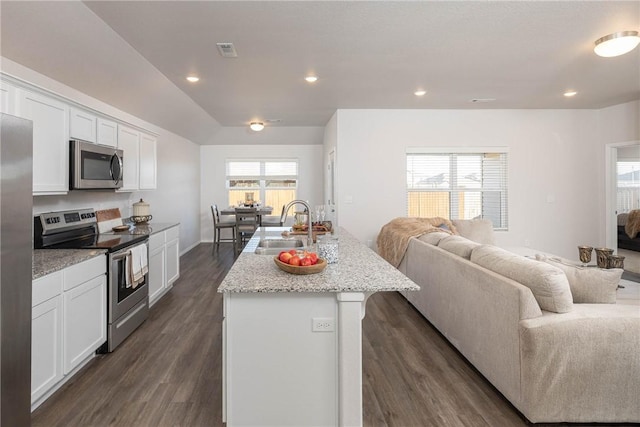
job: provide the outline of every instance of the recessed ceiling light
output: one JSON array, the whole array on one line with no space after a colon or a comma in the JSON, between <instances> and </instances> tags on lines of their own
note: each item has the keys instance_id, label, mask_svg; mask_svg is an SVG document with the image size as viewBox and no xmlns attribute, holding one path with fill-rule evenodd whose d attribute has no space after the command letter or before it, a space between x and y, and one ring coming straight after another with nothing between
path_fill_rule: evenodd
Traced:
<instances>
[{"instance_id":1,"label":"recessed ceiling light","mask_svg":"<svg viewBox=\"0 0 640 427\"><path fill-rule=\"evenodd\" d=\"M316 76L308 76L304 78L307 82L312 83L316 82L318 79L318 77Z\"/></svg>"},{"instance_id":2,"label":"recessed ceiling light","mask_svg":"<svg viewBox=\"0 0 640 427\"><path fill-rule=\"evenodd\" d=\"M622 55L628 53L640 44L640 36L638 31L622 31L607 35L595 41L594 53L602 57L613 57Z\"/></svg>"},{"instance_id":3,"label":"recessed ceiling light","mask_svg":"<svg viewBox=\"0 0 640 427\"><path fill-rule=\"evenodd\" d=\"M250 125L250 129L256 132L262 131L264 128L264 124L261 122L251 122Z\"/></svg>"},{"instance_id":4,"label":"recessed ceiling light","mask_svg":"<svg viewBox=\"0 0 640 427\"><path fill-rule=\"evenodd\" d=\"M568 91L564 93L564 96L567 97L572 97L576 95L577 93L577 91Z\"/></svg>"},{"instance_id":5,"label":"recessed ceiling light","mask_svg":"<svg viewBox=\"0 0 640 427\"><path fill-rule=\"evenodd\" d=\"M186 77L187 80L192 83L198 82L200 80L199 77L195 76L191 75L193 76L190 76Z\"/></svg>"},{"instance_id":6,"label":"recessed ceiling light","mask_svg":"<svg viewBox=\"0 0 640 427\"><path fill-rule=\"evenodd\" d=\"M426 92L425 90L418 90L413 93L417 96L423 96L427 93Z\"/></svg>"}]
</instances>

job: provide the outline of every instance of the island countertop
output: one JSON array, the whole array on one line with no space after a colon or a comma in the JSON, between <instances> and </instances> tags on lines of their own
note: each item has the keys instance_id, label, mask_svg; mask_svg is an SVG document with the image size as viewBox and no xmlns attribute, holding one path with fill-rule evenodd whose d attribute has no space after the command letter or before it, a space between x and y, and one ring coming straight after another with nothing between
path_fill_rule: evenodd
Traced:
<instances>
[{"instance_id":1,"label":"island countertop","mask_svg":"<svg viewBox=\"0 0 640 427\"><path fill-rule=\"evenodd\" d=\"M278 268L274 261L274 255L256 255L254 252L261 238L276 239L281 237L281 232L290 229L286 227L271 227L266 229L258 229L218 288L218 292L245 293L306 292L367 292L390 291L412 291L419 290L419 286L342 228L338 228L337 236L339 240L339 261L334 264L329 264L321 273L305 275L296 275L285 272Z\"/></svg>"}]
</instances>

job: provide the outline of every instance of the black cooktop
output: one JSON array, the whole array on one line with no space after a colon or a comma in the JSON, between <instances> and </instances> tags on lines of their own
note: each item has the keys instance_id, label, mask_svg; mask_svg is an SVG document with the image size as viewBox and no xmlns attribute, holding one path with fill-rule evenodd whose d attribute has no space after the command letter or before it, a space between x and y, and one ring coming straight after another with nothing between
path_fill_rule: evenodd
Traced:
<instances>
[{"instance_id":1,"label":"black cooktop","mask_svg":"<svg viewBox=\"0 0 640 427\"><path fill-rule=\"evenodd\" d=\"M95 234L72 240L44 247L47 249L104 249L110 252L114 252L129 246L145 241L149 237L145 235L115 234Z\"/></svg>"}]
</instances>

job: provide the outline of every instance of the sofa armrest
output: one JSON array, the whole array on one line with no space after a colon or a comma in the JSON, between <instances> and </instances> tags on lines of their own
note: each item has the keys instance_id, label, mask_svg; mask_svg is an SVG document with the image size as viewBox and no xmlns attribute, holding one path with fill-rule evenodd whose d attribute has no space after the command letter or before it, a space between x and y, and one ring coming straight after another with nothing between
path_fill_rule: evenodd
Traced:
<instances>
[{"instance_id":1,"label":"sofa armrest","mask_svg":"<svg viewBox=\"0 0 640 427\"><path fill-rule=\"evenodd\" d=\"M636 306L627 306L611 304L576 304L573 312L560 314L546 313L540 318L522 320L520 324L522 387L522 412L532 422L546 421L593 422L640 422L640 405L638 399L640 395L640 308Z\"/></svg>"}]
</instances>

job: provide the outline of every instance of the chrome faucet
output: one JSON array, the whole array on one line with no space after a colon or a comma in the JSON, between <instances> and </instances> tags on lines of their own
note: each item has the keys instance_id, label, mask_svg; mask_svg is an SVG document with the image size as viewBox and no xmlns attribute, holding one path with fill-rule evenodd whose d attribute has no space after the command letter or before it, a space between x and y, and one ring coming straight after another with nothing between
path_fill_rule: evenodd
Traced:
<instances>
[{"instance_id":1,"label":"chrome faucet","mask_svg":"<svg viewBox=\"0 0 640 427\"><path fill-rule=\"evenodd\" d=\"M286 205L285 210L283 222L286 221L289 209L296 204L302 204L306 208L307 214L307 226L308 228L307 247L311 247L313 244L313 230L311 218L311 212L310 205L306 201L302 200L293 200Z\"/></svg>"}]
</instances>

